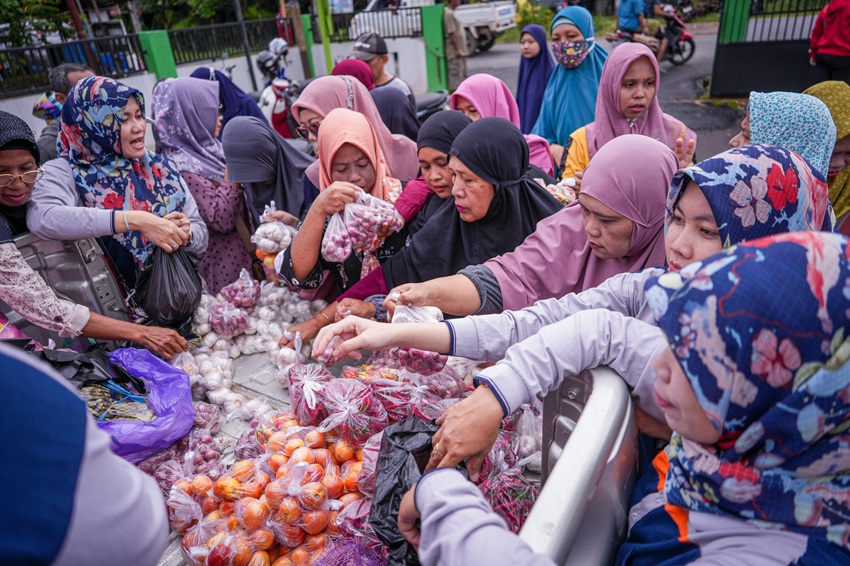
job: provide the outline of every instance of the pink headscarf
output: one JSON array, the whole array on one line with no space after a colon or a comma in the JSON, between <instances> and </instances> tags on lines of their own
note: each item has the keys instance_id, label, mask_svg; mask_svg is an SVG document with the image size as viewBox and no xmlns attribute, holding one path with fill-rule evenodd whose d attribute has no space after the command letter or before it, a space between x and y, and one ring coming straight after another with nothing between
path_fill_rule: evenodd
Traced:
<instances>
[{"instance_id":1,"label":"pink headscarf","mask_svg":"<svg viewBox=\"0 0 850 566\"><path fill-rule=\"evenodd\" d=\"M451 108L457 110L457 98L462 97L472 104L482 117L500 117L510 121L519 128L520 124L520 115L517 103L509 88L503 81L489 74L476 74L464 80L451 97ZM529 147L530 156L529 161L552 176L554 172L554 163L552 158L548 141L538 135L528 134L524 136Z\"/></svg>"},{"instance_id":2,"label":"pink headscarf","mask_svg":"<svg viewBox=\"0 0 850 566\"><path fill-rule=\"evenodd\" d=\"M626 135L616 138L602 148L585 170L581 193L592 197L634 222L629 253L623 258L600 260L590 248L583 225L581 208L576 201L563 210L539 222L536 231L512 252L487 261L484 265L494 273L500 287L504 310L518 310L531 305L538 300L561 297L572 292L579 292L599 285L611 276L666 264L663 231L666 196L672 179L679 167L678 159L671 150L659 142L637 135Z\"/></svg>"},{"instance_id":3,"label":"pink headscarf","mask_svg":"<svg viewBox=\"0 0 850 566\"><path fill-rule=\"evenodd\" d=\"M368 64L358 59L346 59L334 66L331 74L334 76L348 75L356 78L371 92L375 87L376 89L372 72Z\"/></svg>"},{"instance_id":4,"label":"pink headscarf","mask_svg":"<svg viewBox=\"0 0 850 566\"><path fill-rule=\"evenodd\" d=\"M697 136L680 121L662 111L658 101L658 91L646 110L634 123L632 128L629 120L623 116L620 110L620 90L623 78L630 65L639 58L644 57L651 63L655 71L657 89L661 87L658 63L654 55L648 47L639 43L627 43L616 47L610 54L605 63L602 74L596 103L595 120L585 128L589 155L591 158L607 143L616 137L626 134L638 134L656 139L675 151L677 138L684 137L685 148L690 139L696 140Z\"/></svg>"},{"instance_id":5,"label":"pink headscarf","mask_svg":"<svg viewBox=\"0 0 850 566\"><path fill-rule=\"evenodd\" d=\"M323 118L334 108L345 108L364 114L374 129L391 174L404 183L418 176L419 164L416 143L403 135L393 135L383 122L371 96L363 84L349 76L323 76L312 81L304 90L292 108L296 121L302 109L310 110ZM317 160L306 169L306 175L317 188L320 184L320 165Z\"/></svg>"}]
</instances>

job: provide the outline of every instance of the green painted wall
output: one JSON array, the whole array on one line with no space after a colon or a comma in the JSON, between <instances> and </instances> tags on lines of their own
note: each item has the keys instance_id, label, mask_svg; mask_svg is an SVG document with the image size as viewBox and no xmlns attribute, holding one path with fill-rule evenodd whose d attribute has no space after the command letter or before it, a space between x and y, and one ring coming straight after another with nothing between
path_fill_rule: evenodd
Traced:
<instances>
[{"instance_id":1,"label":"green painted wall","mask_svg":"<svg viewBox=\"0 0 850 566\"><path fill-rule=\"evenodd\" d=\"M158 80L165 78L175 78L178 76L174 57L167 31L163 30L154 30L152 31L144 31L139 34L140 43L144 52L144 57L148 70L156 76Z\"/></svg>"},{"instance_id":2,"label":"green painted wall","mask_svg":"<svg viewBox=\"0 0 850 566\"><path fill-rule=\"evenodd\" d=\"M314 44L314 38L311 15L309 14L302 14L301 18L304 35L307 48L307 54L310 66L311 76L315 77L316 75L315 66L313 61L312 48Z\"/></svg>"},{"instance_id":3,"label":"green painted wall","mask_svg":"<svg viewBox=\"0 0 850 566\"><path fill-rule=\"evenodd\" d=\"M443 19L444 5L441 3L433 6L425 6L421 8L422 18L423 37L425 42L426 58L426 69L429 92L448 88L443 25Z\"/></svg>"},{"instance_id":4,"label":"green painted wall","mask_svg":"<svg viewBox=\"0 0 850 566\"><path fill-rule=\"evenodd\" d=\"M723 10L718 37L718 43L722 44L735 43L740 43L745 41L751 7L751 0L726 0Z\"/></svg>"}]
</instances>

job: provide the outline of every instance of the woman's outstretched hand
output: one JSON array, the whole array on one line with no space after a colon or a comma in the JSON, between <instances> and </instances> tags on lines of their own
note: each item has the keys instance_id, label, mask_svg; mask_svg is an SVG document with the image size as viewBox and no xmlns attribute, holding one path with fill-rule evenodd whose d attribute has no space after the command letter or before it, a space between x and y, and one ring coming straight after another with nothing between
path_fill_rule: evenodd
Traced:
<instances>
[{"instance_id":1,"label":"woman's outstretched hand","mask_svg":"<svg viewBox=\"0 0 850 566\"><path fill-rule=\"evenodd\" d=\"M317 336L313 346L313 353L323 353L334 338L340 337L333 350L333 356L337 358L346 358L358 360L362 357L359 350L363 349L376 350L382 350L395 346L395 337L397 329L388 324L376 322L355 316L350 316L322 329Z\"/></svg>"}]
</instances>

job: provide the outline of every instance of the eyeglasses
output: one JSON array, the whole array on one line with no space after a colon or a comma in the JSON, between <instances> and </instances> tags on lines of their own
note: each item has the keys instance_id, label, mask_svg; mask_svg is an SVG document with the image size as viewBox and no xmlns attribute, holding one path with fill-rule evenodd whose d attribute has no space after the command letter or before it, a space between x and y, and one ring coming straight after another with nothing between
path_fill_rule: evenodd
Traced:
<instances>
[{"instance_id":1,"label":"eyeglasses","mask_svg":"<svg viewBox=\"0 0 850 566\"><path fill-rule=\"evenodd\" d=\"M44 170L40 167L36 170L32 170L18 175L0 174L0 187L5 187L14 183L17 178L21 179L24 184L33 184L44 174Z\"/></svg>"},{"instance_id":2,"label":"eyeglasses","mask_svg":"<svg viewBox=\"0 0 850 566\"><path fill-rule=\"evenodd\" d=\"M307 126L307 128L301 127L296 128L296 134L300 137L305 139L308 138L308 134L312 133L314 137L317 137L321 121L317 121Z\"/></svg>"}]
</instances>

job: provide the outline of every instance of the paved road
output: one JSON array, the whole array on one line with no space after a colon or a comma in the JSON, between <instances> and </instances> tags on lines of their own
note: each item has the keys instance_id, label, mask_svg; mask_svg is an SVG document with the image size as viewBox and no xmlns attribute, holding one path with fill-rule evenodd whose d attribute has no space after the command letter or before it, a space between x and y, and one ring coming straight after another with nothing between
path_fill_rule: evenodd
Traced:
<instances>
[{"instance_id":1,"label":"paved road","mask_svg":"<svg viewBox=\"0 0 850 566\"><path fill-rule=\"evenodd\" d=\"M737 133L739 123L743 116L743 112L725 105L718 105L698 100L704 93L704 80L711 75L717 34L695 35L696 50L692 59L684 65L675 66L666 61L661 66L668 71L663 75L659 98L665 111L680 119L697 132L699 141L697 153L699 157L711 156L728 148L728 140ZM518 44L500 44L469 59L467 64L469 73L488 73L501 78L515 93L520 58ZM600 44L608 50L611 46L603 39Z\"/></svg>"}]
</instances>

